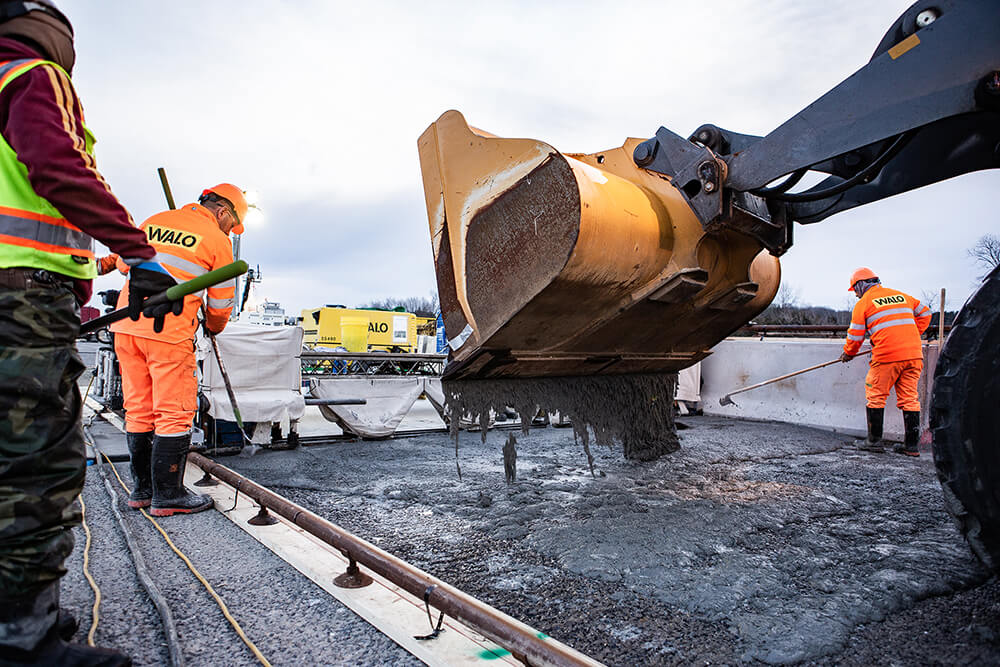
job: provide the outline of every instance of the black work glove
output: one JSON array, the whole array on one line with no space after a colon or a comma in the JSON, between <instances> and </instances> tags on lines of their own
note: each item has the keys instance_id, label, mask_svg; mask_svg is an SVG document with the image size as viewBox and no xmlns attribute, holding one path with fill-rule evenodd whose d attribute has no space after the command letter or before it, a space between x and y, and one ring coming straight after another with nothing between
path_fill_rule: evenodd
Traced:
<instances>
[{"instance_id":1,"label":"black work glove","mask_svg":"<svg viewBox=\"0 0 1000 667\"><path fill-rule=\"evenodd\" d=\"M158 305L144 306L146 299L176 285L177 281L158 263L150 261L131 267L129 274L128 313L131 320L138 321L140 314L154 319L153 330L158 333L163 330L165 316L169 313L180 315L183 311L184 303L183 298L173 301L168 301Z\"/></svg>"}]
</instances>

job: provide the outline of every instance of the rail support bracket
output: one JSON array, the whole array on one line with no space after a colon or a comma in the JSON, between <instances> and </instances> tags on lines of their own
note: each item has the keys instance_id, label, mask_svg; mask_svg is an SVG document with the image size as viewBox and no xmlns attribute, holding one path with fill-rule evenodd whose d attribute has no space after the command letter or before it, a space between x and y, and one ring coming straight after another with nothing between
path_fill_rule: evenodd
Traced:
<instances>
[{"instance_id":1,"label":"rail support bracket","mask_svg":"<svg viewBox=\"0 0 1000 667\"><path fill-rule=\"evenodd\" d=\"M343 573L334 578L334 584L342 588L361 588L369 585L374 581L370 576L360 571L359 567L354 559L348 556L349 562L347 570Z\"/></svg>"},{"instance_id":2,"label":"rail support bracket","mask_svg":"<svg viewBox=\"0 0 1000 667\"><path fill-rule=\"evenodd\" d=\"M260 505L260 509L256 515L248 520L247 523L251 525L260 526L274 525L279 521L269 513L267 507Z\"/></svg>"},{"instance_id":3,"label":"rail support bracket","mask_svg":"<svg viewBox=\"0 0 1000 667\"><path fill-rule=\"evenodd\" d=\"M216 486L218 485L218 481L217 481L206 471L204 471L203 477L194 483L194 485L199 487Z\"/></svg>"}]
</instances>

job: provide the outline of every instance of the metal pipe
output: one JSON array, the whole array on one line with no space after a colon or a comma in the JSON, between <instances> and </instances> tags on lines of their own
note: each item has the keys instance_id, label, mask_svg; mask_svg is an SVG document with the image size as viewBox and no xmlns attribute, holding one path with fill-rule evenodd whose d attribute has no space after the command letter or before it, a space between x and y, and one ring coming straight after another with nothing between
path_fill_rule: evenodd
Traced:
<instances>
[{"instance_id":1,"label":"metal pipe","mask_svg":"<svg viewBox=\"0 0 1000 667\"><path fill-rule=\"evenodd\" d=\"M735 405L731 398L733 395L761 387L805 373L820 369L833 364L842 362L840 358L838 358L795 371L748 386L740 388L728 393L719 399L720 406ZM867 355L872 352L872 348L856 353L855 357Z\"/></svg>"},{"instance_id":2,"label":"metal pipe","mask_svg":"<svg viewBox=\"0 0 1000 667\"><path fill-rule=\"evenodd\" d=\"M517 658L531 665L573 666L602 664L551 638L542 636L532 628L386 552L302 507L223 466L195 452L190 452L188 460L294 524L420 599L427 599L429 604L451 617L463 622L509 651Z\"/></svg>"},{"instance_id":3,"label":"metal pipe","mask_svg":"<svg viewBox=\"0 0 1000 667\"><path fill-rule=\"evenodd\" d=\"M161 304L179 299L186 295L194 293L233 278L246 272L248 268L246 262L234 262L169 288L163 292L148 297L143 303L143 307ZM80 329L80 335L92 332L121 320L128 316L128 308L125 307L91 320L83 324Z\"/></svg>"},{"instance_id":4,"label":"metal pipe","mask_svg":"<svg viewBox=\"0 0 1000 667\"><path fill-rule=\"evenodd\" d=\"M167 203L170 210L174 210L176 208L164 167L159 167L157 170Z\"/></svg>"},{"instance_id":5,"label":"metal pipe","mask_svg":"<svg viewBox=\"0 0 1000 667\"><path fill-rule=\"evenodd\" d=\"M940 295L939 328L938 335L938 346L939 348L944 345L945 313L946 292L945 288L941 288Z\"/></svg>"},{"instance_id":6,"label":"metal pipe","mask_svg":"<svg viewBox=\"0 0 1000 667\"><path fill-rule=\"evenodd\" d=\"M305 405L366 405L367 403L366 399L340 399L318 398L305 398Z\"/></svg>"}]
</instances>

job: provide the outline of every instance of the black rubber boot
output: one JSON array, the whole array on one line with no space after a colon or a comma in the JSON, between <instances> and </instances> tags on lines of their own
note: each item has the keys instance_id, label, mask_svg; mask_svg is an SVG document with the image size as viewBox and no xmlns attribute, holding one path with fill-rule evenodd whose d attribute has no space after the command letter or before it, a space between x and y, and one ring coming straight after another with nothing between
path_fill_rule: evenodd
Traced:
<instances>
[{"instance_id":1,"label":"black rubber boot","mask_svg":"<svg viewBox=\"0 0 1000 667\"><path fill-rule=\"evenodd\" d=\"M23 651L18 649L0 650L0 667L43 666L76 667L131 667L133 663L128 656L113 650L65 642L58 634L58 630L54 628L33 651Z\"/></svg>"},{"instance_id":2,"label":"black rubber boot","mask_svg":"<svg viewBox=\"0 0 1000 667\"><path fill-rule=\"evenodd\" d=\"M913 457L920 457L918 448L920 432L919 422L920 420L920 411L903 411L904 429L904 443L895 445L892 451Z\"/></svg>"},{"instance_id":3,"label":"black rubber boot","mask_svg":"<svg viewBox=\"0 0 1000 667\"><path fill-rule=\"evenodd\" d=\"M111 650L66 643L62 635L66 630L66 621L58 606L59 593L57 584L52 584L30 597L20 596L12 599L0 598L0 667L31 665L35 666L86 667L129 667L132 663L129 657ZM75 619L69 616L71 620L75 630Z\"/></svg>"},{"instance_id":4,"label":"black rubber boot","mask_svg":"<svg viewBox=\"0 0 1000 667\"><path fill-rule=\"evenodd\" d=\"M61 639L68 641L74 636L79 626L78 622L74 615L66 609L60 607L58 613L56 625L58 634Z\"/></svg>"},{"instance_id":5,"label":"black rubber boot","mask_svg":"<svg viewBox=\"0 0 1000 667\"><path fill-rule=\"evenodd\" d=\"M136 509L150 506L153 494L152 487L151 462L153 433L134 433L128 432L127 440L130 457L130 465L133 487L128 500L128 506Z\"/></svg>"},{"instance_id":6,"label":"black rubber boot","mask_svg":"<svg viewBox=\"0 0 1000 667\"><path fill-rule=\"evenodd\" d=\"M154 436L152 443L152 478L153 490L151 514L160 517L183 513L194 513L213 508L213 501L210 496L203 494L190 494L184 486L183 479L187 456L190 444L190 434L173 436Z\"/></svg>"},{"instance_id":7,"label":"black rubber boot","mask_svg":"<svg viewBox=\"0 0 1000 667\"><path fill-rule=\"evenodd\" d=\"M65 642L58 634L58 630L54 628L33 651L26 651L15 649L0 650L0 667L43 666L76 667L131 667L133 663L128 656L113 650Z\"/></svg>"},{"instance_id":8,"label":"black rubber boot","mask_svg":"<svg viewBox=\"0 0 1000 667\"><path fill-rule=\"evenodd\" d=\"M868 434L866 439L858 442L857 447L862 450L878 453L885 453L885 446L882 440L884 416L884 408L875 408L867 407L866 411Z\"/></svg>"}]
</instances>

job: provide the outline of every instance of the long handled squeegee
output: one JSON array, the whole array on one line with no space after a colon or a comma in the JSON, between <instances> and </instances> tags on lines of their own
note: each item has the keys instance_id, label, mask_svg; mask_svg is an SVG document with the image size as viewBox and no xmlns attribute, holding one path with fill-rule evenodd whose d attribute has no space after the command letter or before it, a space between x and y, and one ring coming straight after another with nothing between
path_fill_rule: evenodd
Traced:
<instances>
[{"instance_id":1,"label":"long handled squeegee","mask_svg":"<svg viewBox=\"0 0 1000 667\"><path fill-rule=\"evenodd\" d=\"M246 261L240 260L232 263L172 287L161 293L151 296L143 303L143 307L161 304L170 301L176 300L246 273L249 267ZM97 330L126 318L128 314L128 308L122 308L89 321L81 326L80 334L86 334Z\"/></svg>"},{"instance_id":2,"label":"long handled squeegee","mask_svg":"<svg viewBox=\"0 0 1000 667\"><path fill-rule=\"evenodd\" d=\"M783 375L742 388L733 391L720 398L719 402L721 406L732 405L736 405L731 398L733 395L754 389L818 369L837 363L841 363L841 358L836 359L825 362ZM868 349L854 356L862 356L870 353L872 349Z\"/></svg>"}]
</instances>

